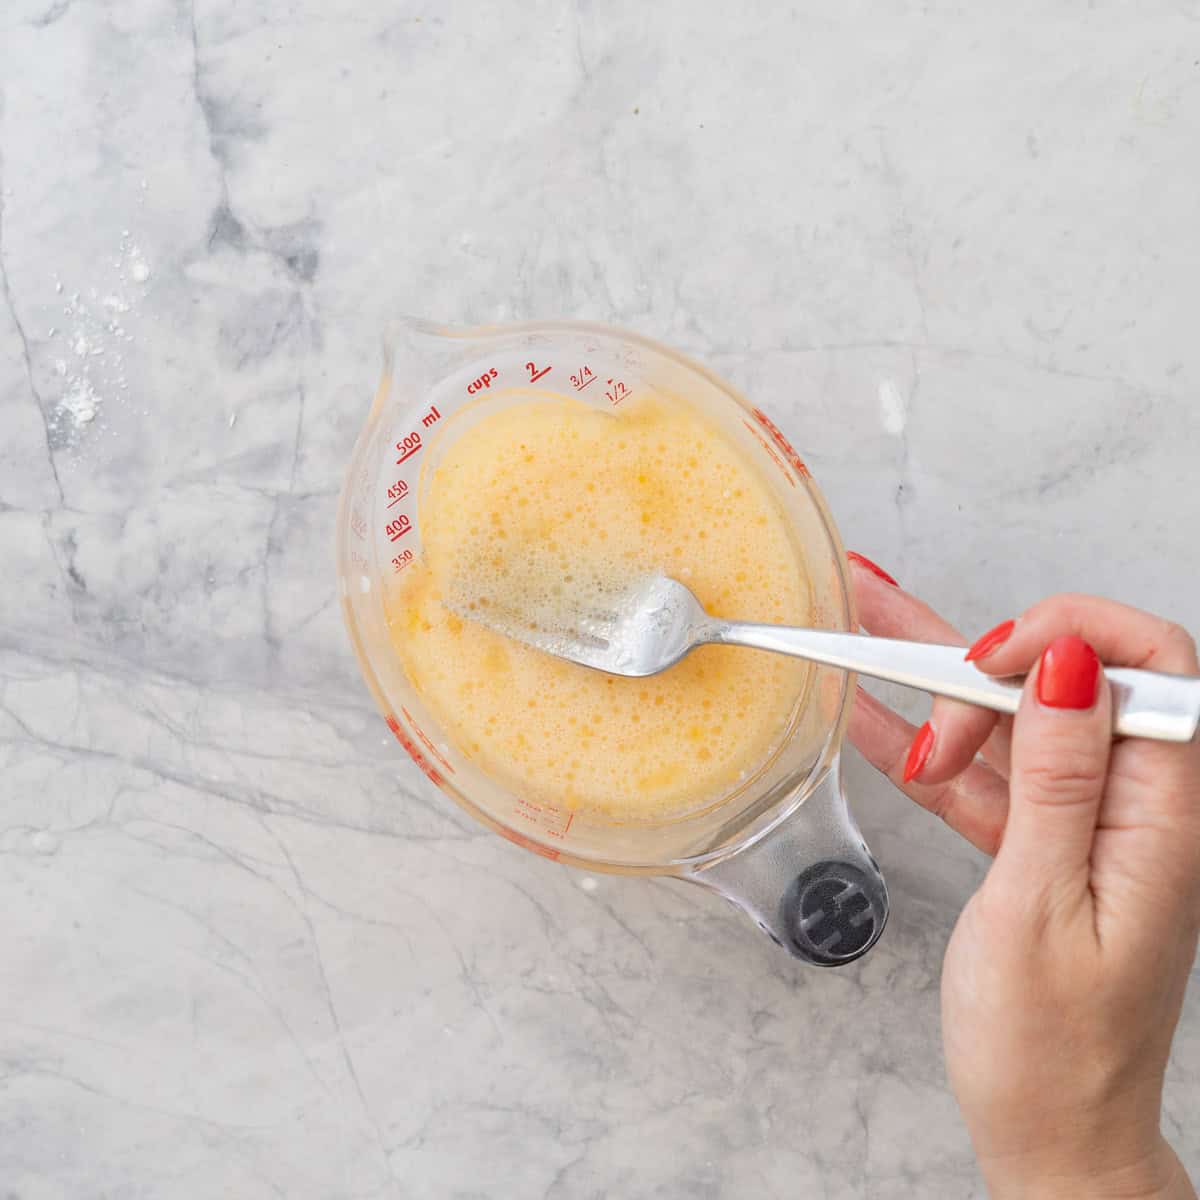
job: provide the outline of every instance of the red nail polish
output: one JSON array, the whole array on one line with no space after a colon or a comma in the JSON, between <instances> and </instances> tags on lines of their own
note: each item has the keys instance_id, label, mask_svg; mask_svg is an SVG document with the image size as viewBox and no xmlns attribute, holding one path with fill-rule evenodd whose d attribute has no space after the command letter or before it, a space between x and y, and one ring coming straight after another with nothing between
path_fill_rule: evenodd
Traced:
<instances>
[{"instance_id":1,"label":"red nail polish","mask_svg":"<svg viewBox=\"0 0 1200 1200\"><path fill-rule=\"evenodd\" d=\"M970 646L965 655L965 661L972 662L989 654L1009 638L1015 626L1015 620L1009 619L999 624L981 636Z\"/></svg>"},{"instance_id":2,"label":"red nail polish","mask_svg":"<svg viewBox=\"0 0 1200 1200\"><path fill-rule=\"evenodd\" d=\"M847 558L851 561L858 564L889 584L898 587L898 581L876 564L860 553L851 551L847 553Z\"/></svg>"},{"instance_id":3,"label":"red nail polish","mask_svg":"<svg viewBox=\"0 0 1200 1200\"><path fill-rule=\"evenodd\" d=\"M1054 640L1044 651L1039 666L1037 682L1037 698L1041 704L1051 708L1081 710L1091 708L1096 699L1101 664L1093 648L1085 640L1073 635L1065 635Z\"/></svg>"},{"instance_id":4,"label":"red nail polish","mask_svg":"<svg viewBox=\"0 0 1200 1200\"><path fill-rule=\"evenodd\" d=\"M934 730L931 723L926 721L917 732L910 747L903 772L903 781L907 783L913 780L923 769L933 748L935 737Z\"/></svg>"}]
</instances>

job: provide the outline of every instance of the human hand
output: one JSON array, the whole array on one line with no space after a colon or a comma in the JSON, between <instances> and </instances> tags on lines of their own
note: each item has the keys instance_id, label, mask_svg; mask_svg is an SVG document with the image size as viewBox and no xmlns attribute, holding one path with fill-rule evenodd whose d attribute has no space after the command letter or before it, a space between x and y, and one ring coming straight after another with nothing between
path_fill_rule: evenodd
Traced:
<instances>
[{"instance_id":1,"label":"human hand","mask_svg":"<svg viewBox=\"0 0 1200 1200\"><path fill-rule=\"evenodd\" d=\"M981 638L972 649L979 668L995 676L1029 672L1018 714L1011 718L939 698L919 731L860 688L848 735L865 757L914 799L995 859L982 885L962 911L946 952L942 981L943 1033L948 1073L992 1197L1192 1198L1197 1195L1159 1129L1163 1077L1200 933L1200 738L1187 745L1111 738L1111 698L1098 663L1200 674L1195 644L1184 631L1154 616L1093 596L1055 596ZM966 640L924 604L859 560L853 576L862 626L875 635L957 644Z\"/></svg>"}]
</instances>

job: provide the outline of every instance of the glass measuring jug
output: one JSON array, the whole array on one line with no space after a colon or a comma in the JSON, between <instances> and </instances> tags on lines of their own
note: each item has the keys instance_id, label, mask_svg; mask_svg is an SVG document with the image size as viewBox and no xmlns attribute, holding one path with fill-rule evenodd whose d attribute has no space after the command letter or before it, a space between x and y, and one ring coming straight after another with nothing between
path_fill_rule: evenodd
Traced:
<instances>
[{"instance_id":1,"label":"glass measuring jug","mask_svg":"<svg viewBox=\"0 0 1200 1200\"><path fill-rule=\"evenodd\" d=\"M386 334L383 374L348 471L338 516L337 553L344 617L361 670L391 731L429 779L474 816L510 840L542 856L593 870L672 876L716 891L750 914L764 931L795 955L818 965L838 965L859 957L878 939L887 917L888 897L882 877L849 813L842 790L839 752L855 680L840 670L814 666L773 755L717 803L670 819L618 820L525 797L486 774L453 744L407 677L391 644L385 608L387 592L421 555L420 482L433 470L453 430L513 400L569 398L611 412L646 390L685 398L758 470L784 514L808 579L812 626L841 631L853 626L844 554L830 515L804 464L775 424L709 371L676 352L637 335L584 323L541 323L456 330L408 320L397 322Z\"/></svg>"}]
</instances>

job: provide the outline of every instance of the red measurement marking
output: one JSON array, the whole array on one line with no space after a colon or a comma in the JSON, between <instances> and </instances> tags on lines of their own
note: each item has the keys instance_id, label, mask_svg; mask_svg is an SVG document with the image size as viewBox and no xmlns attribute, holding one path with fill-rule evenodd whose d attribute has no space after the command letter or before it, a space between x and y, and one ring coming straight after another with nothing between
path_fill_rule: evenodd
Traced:
<instances>
[{"instance_id":1,"label":"red measurement marking","mask_svg":"<svg viewBox=\"0 0 1200 1200\"><path fill-rule=\"evenodd\" d=\"M628 396L629 392L624 382L617 380L609 379L605 382L611 387L604 393L611 404L616 405Z\"/></svg>"},{"instance_id":2,"label":"red measurement marking","mask_svg":"<svg viewBox=\"0 0 1200 1200\"><path fill-rule=\"evenodd\" d=\"M397 480L394 484L387 489L388 503L386 506L389 509L402 500L409 494L409 484L404 480Z\"/></svg>"},{"instance_id":3,"label":"red measurement marking","mask_svg":"<svg viewBox=\"0 0 1200 1200\"><path fill-rule=\"evenodd\" d=\"M500 826L499 831L502 836L516 845L555 862L560 858L560 852L555 849L545 847L514 831Z\"/></svg>"},{"instance_id":4,"label":"red measurement marking","mask_svg":"<svg viewBox=\"0 0 1200 1200\"><path fill-rule=\"evenodd\" d=\"M490 387L491 383L498 378L498 370L495 368L491 368L466 387L469 395L474 395Z\"/></svg>"},{"instance_id":5,"label":"red measurement marking","mask_svg":"<svg viewBox=\"0 0 1200 1200\"><path fill-rule=\"evenodd\" d=\"M423 427L428 428L432 427L442 416L436 406L432 406L426 415L422 417L422 423Z\"/></svg>"},{"instance_id":6,"label":"red measurement marking","mask_svg":"<svg viewBox=\"0 0 1200 1200\"><path fill-rule=\"evenodd\" d=\"M404 730L394 715L387 715L386 723L405 750L430 781L439 786L443 785L444 779L434 766L430 764L421 751Z\"/></svg>"},{"instance_id":7,"label":"red measurement marking","mask_svg":"<svg viewBox=\"0 0 1200 1200\"><path fill-rule=\"evenodd\" d=\"M386 524L385 531L390 541L395 542L408 533L412 527L410 518L405 514L400 514L398 517Z\"/></svg>"},{"instance_id":8,"label":"red measurement marking","mask_svg":"<svg viewBox=\"0 0 1200 1200\"><path fill-rule=\"evenodd\" d=\"M596 377L589 367L585 365L581 368L577 374L570 374L570 380L571 384L577 391L581 391L592 383L596 382Z\"/></svg>"},{"instance_id":9,"label":"red measurement marking","mask_svg":"<svg viewBox=\"0 0 1200 1200\"><path fill-rule=\"evenodd\" d=\"M569 814L566 824L561 831L547 830L548 836L558 838L564 838L568 832L573 821L574 813Z\"/></svg>"},{"instance_id":10,"label":"red measurement marking","mask_svg":"<svg viewBox=\"0 0 1200 1200\"><path fill-rule=\"evenodd\" d=\"M406 708L402 707L402 711L412 730L434 758L439 761L449 774L454 774L454 768L431 740L427 736Z\"/></svg>"},{"instance_id":11,"label":"red measurement marking","mask_svg":"<svg viewBox=\"0 0 1200 1200\"><path fill-rule=\"evenodd\" d=\"M766 440L759 429L748 420L744 420L743 424L763 447L766 452L785 477L791 486L796 487L795 476L787 468L783 460L776 452L771 443Z\"/></svg>"},{"instance_id":12,"label":"red measurement marking","mask_svg":"<svg viewBox=\"0 0 1200 1200\"><path fill-rule=\"evenodd\" d=\"M414 431L397 443L395 449L400 452L400 457L395 461L398 466L421 451L422 443L420 432Z\"/></svg>"},{"instance_id":13,"label":"red measurement marking","mask_svg":"<svg viewBox=\"0 0 1200 1200\"><path fill-rule=\"evenodd\" d=\"M516 801L515 814L538 826L546 835L554 837L564 837L573 819L573 813L567 813L565 823L563 811L553 806L538 803L525 798L521 798Z\"/></svg>"},{"instance_id":14,"label":"red measurement marking","mask_svg":"<svg viewBox=\"0 0 1200 1200\"><path fill-rule=\"evenodd\" d=\"M403 570L412 563L414 556L412 550L406 549L391 559L396 574Z\"/></svg>"},{"instance_id":15,"label":"red measurement marking","mask_svg":"<svg viewBox=\"0 0 1200 1200\"><path fill-rule=\"evenodd\" d=\"M533 383L540 379L549 373L552 368L548 367L538 370L533 362L527 362L525 365L530 374L529 382Z\"/></svg>"},{"instance_id":16,"label":"red measurement marking","mask_svg":"<svg viewBox=\"0 0 1200 1200\"><path fill-rule=\"evenodd\" d=\"M752 411L756 419L767 431L775 444L795 471L803 478L810 478L810 473L805 464L783 434L770 419L760 410L756 408Z\"/></svg>"}]
</instances>

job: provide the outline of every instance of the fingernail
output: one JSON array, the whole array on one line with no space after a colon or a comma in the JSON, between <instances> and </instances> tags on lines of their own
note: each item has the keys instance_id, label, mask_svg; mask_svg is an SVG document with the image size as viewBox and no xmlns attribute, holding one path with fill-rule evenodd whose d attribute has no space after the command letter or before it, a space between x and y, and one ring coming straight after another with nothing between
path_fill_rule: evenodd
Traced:
<instances>
[{"instance_id":1,"label":"fingernail","mask_svg":"<svg viewBox=\"0 0 1200 1200\"><path fill-rule=\"evenodd\" d=\"M933 748L935 737L934 730L931 723L926 721L917 732L910 747L903 772L903 781L907 783L913 780L923 769Z\"/></svg>"},{"instance_id":2,"label":"fingernail","mask_svg":"<svg viewBox=\"0 0 1200 1200\"><path fill-rule=\"evenodd\" d=\"M851 551L846 554L849 560L861 566L889 584L898 587L898 581L876 564L860 553Z\"/></svg>"},{"instance_id":3,"label":"fingernail","mask_svg":"<svg viewBox=\"0 0 1200 1200\"><path fill-rule=\"evenodd\" d=\"M971 662L988 655L1009 638L1015 626L1015 620L1009 619L999 624L981 636L970 646L965 655L965 661Z\"/></svg>"},{"instance_id":4,"label":"fingernail","mask_svg":"<svg viewBox=\"0 0 1200 1200\"><path fill-rule=\"evenodd\" d=\"M1042 705L1052 708L1082 710L1091 708L1096 699L1101 664L1093 648L1085 640L1073 635L1065 635L1053 640L1043 653L1040 662L1037 681L1037 698Z\"/></svg>"}]
</instances>

